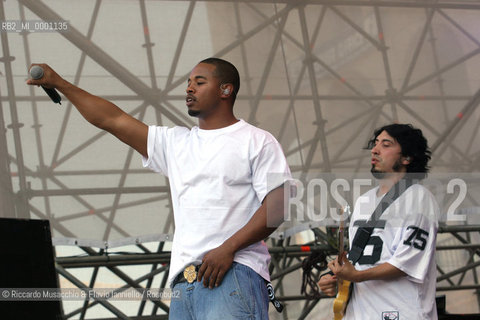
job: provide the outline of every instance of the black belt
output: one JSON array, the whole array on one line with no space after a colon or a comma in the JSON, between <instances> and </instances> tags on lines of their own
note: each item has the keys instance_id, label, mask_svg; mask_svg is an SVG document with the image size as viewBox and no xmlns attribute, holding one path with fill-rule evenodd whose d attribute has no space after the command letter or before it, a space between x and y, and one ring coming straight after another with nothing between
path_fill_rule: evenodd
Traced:
<instances>
[{"instance_id":1,"label":"black belt","mask_svg":"<svg viewBox=\"0 0 480 320\"><path fill-rule=\"evenodd\" d=\"M200 269L201 265L196 265L190 264L192 265L186 266L184 270L177 275L172 282L172 289L176 284L185 282L192 283L197 279L198 270Z\"/></svg>"}]
</instances>

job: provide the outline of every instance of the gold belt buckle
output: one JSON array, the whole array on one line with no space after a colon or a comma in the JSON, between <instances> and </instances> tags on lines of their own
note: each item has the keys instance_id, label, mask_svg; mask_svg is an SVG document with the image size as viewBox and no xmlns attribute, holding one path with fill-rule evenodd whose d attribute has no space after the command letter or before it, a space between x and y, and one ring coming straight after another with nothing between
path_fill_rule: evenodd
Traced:
<instances>
[{"instance_id":1,"label":"gold belt buckle","mask_svg":"<svg viewBox=\"0 0 480 320\"><path fill-rule=\"evenodd\" d=\"M187 281L190 284L194 282L197 277L197 273L194 265L189 265L189 266L185 268L183 273L184 277Z\"/></svg>"}]
</instances>

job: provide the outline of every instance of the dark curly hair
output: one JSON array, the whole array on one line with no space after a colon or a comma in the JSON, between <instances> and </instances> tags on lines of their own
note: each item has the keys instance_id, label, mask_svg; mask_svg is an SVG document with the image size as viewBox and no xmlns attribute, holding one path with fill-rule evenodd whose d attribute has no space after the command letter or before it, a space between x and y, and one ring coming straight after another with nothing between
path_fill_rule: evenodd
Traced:
<instances>
[{"instance_id":1,"label":"dark curly hair","mask_svg":"<svg viewBox=\"0 0 480 320\"><path fill-rule=\"evenodd\" d=\"M374 131L373 138L368 143L367 148L372 149L375 145L375 140L381 132L385 131L400 144L402 152L402 156L411 158L410 163L406 166L407 172L415 176L416 179L422 179L426 177L429 170L428 162L431 158L431 153L426 139L420 129L415 128L410 124L389 124L391 125L386 125Z\"/></svg>"},{"instance_id":2,"label":"dark curly hair","mask_svg":"<svg viewBox=\"0 0 480 320\"><path fill-rule=\"evenodd\" d=\"M225 60L218 58L212 57L203 60L198 63L203 63L210 64L215 66L214 76L218 78L221 84L229 83L233 85L233 92L232 96L234 102L237 96L240 86L240 80L239 73L235 66L231 63Z\"/></svg>"}]
</instances>

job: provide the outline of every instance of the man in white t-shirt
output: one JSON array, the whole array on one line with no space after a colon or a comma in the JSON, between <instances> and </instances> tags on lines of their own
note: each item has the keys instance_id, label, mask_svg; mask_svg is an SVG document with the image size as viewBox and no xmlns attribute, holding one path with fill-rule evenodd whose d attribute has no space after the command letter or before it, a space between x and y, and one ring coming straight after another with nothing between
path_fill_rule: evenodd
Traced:
<instances>
[{"instance_id":1,"label":"man in white t-shirt","mask_svg":"<svg viewBox=\"0 0 480 320\"><path fill-rule=\"evenodd\" d=\"M438 319L435 300L436 280L435 248L438 223L439 209L434 197L426 188L414 182L426 177L430 155L426 140L420 130L404 124L391 124L383 127L375 131L373 139L368 143L371 148L372 175L379 181L379 186L360 196L356 201L349 225L350 251L348 258L344 255L330 262L329 267L332 272L322 276L318 284L323 293L331 296L335 295L337 278L353 282L353 291L342 319L389 320L407 319L411 320ZM392 199L391 192L386 195L393 187L401 190L399 194L372 224L371 220L372 214L384 196ZM369 226L372 232L362 252L359 239ZM352 266L351 259L357 260Z\"/></svg>"},{"instance_id":2,"label":"man in white t-shirt","mask_svg":"<svg viewBox=\"0 0 480 320\"><path fill-rule=\"evenodd\" d=\"M263 240L274 231L283 218L283 184L290 176L290 171L280 145L272 135L235 117L233 107L240 84L238 71L230 62L216 58L208 58L196 65L190 74L186 91L186 105L190 116L198 117L198 128L148 126L132 117L110 102L86 92L64 80L46 65L40 65L44 70L44 76L38 80L28 80L27 84L56 88L67 97L90 123L109 132L142 154L144 166L169 177L174 213L175 227L169 277L169 283L175 291L170 307L170 319L268 319L268 295L266 283L269 279L268 265L271 257ZM272 175L276 177L267 182L267 178Z\"/></svg>"}]
</instances>

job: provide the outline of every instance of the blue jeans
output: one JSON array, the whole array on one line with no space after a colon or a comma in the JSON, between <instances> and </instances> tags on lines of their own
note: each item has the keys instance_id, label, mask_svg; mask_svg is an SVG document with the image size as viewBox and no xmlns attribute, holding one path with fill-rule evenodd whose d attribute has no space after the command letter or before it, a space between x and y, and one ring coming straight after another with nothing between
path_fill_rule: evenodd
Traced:
<instances>
[{"instance_id":1,"label":"blue jeans","mask_svg":"<svg viewBox=\"0 0 480 320\"><path fill-rule=\"evenodd\" d=\"M203 283L195 281L191 284L186 282L175 284L174 291L180 290L179 298L173 298L171 302L169 316L169 320L239 320L243 319L254 320L263 320L268 319L268 306L269 300L265 280L249 267L234 262L232 266L226 274L220 286L212 289L204 288Z\"/></svg>"}]
</instances>

